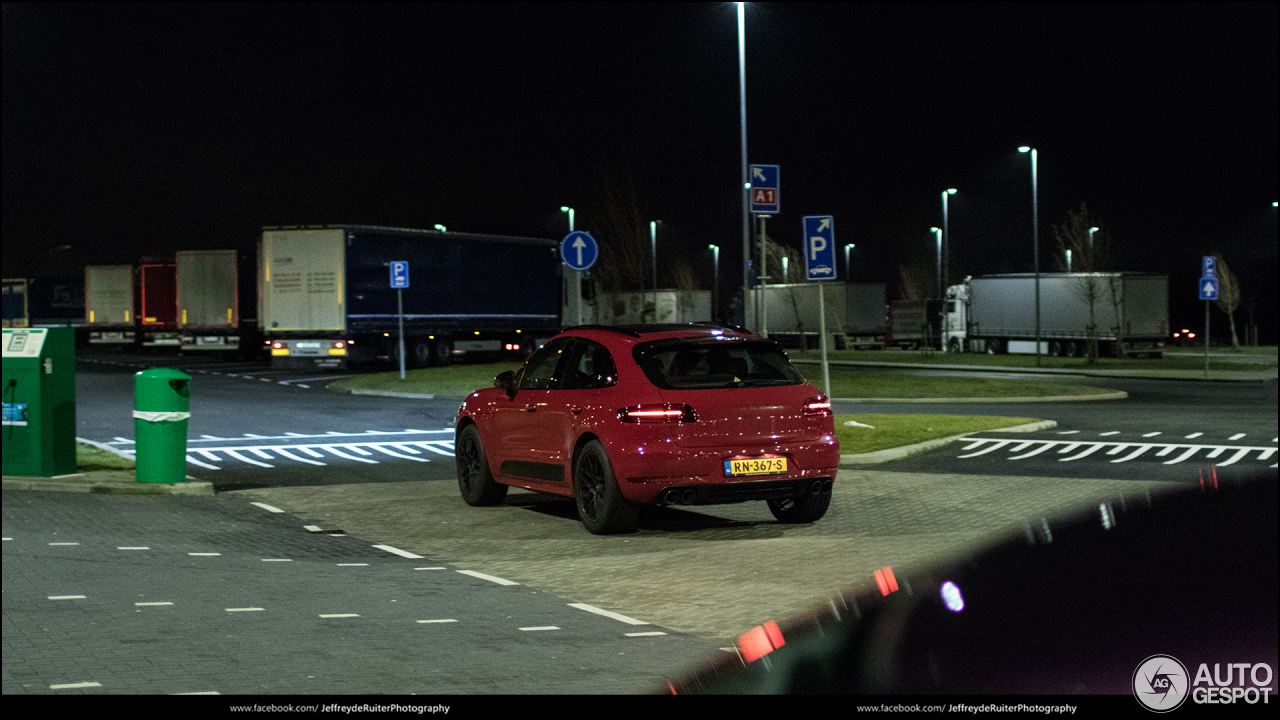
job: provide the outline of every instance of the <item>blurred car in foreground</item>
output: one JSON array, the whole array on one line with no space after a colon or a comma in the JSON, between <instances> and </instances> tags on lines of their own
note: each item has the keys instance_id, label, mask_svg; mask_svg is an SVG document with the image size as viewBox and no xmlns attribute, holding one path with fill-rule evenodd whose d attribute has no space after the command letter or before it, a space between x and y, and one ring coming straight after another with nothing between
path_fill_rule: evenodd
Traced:
<instances>
[{"instance_id":1,"label":"blurred car in foreground","mask_svg":"<svg viewBox=\"0 0 1280 720\"><path fill-rule=\"evenodd\" d=\"M1191 489L1099 501L1081 515L1034 520L1023 532L983 551L919 570L878 569L875 588L831 600L830 606L790 624L767 623L739 637L736 653L660 688L660 692L725 694L1018 695L1061 694L1135 696L1154 711L1173 709L1175 701L1248 704L1260 707L1277 702L1277 475L1273 468L1252 479L1222 486L1211 472Z\"/></svg>"},{"instance_id":2,"label":"blurred car in foreground","mask_svg":"<svg viewBox=\"0 0 1280 720\"><path fill-rule=\"evenodd\" d=\"M456 451L459 486L464 500L473 506L502 503L509 485L574 498L585 529L597 534L627 532L637 528L638 508L648 505L701 505L764 500L778 521L809 524L825 514L840 457L829 400L805 381L776 343L740 329L699 325L579 326L554 337L517 370L497 376L494 388L475 391L460 406L456 427Z\"/></svg>"}]
</instances>

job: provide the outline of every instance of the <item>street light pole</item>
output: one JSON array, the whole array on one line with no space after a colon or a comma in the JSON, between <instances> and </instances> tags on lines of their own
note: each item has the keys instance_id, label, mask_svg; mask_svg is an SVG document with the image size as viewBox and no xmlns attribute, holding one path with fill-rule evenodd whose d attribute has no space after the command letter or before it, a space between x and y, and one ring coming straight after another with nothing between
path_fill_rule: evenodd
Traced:
<instances>
[{"instance_id":1,"label":"street light pole","mask_svg":"<svg viewBox=\"0 0 1280 720\"><path fill-rule=\"evenodd\" d=\"M855 246L855 244L851 243L844 246L846 261L846 282L852 282L852 279L850 265L850 252Z\"/></svg>"},{"instance_id":2,"label":"street light pole","mask_svg":"<svg viewBox=\"0 0 1280 720\"><path fill-rule=\"evenodd\" d=\"M566 265L564 269L564 277L566 314L565 321L567 325L582 325L581 278L581 272L570 268ZM574 233L574 209L567 206L561 206L560 211L568 213L568 221L569 233Z\"/></svg>"},{"instance_id":3,"label":"street light pole","mask_svg":"<svg viewBox=\"0 0 1280 720\"><path fill-rule=\"evenodd\" d=\"M938 289L938 296L942 297L943 293L942 262L943 232L941 228L935 227L931 227L931 231L935 234L936 238L937 252L936 251L937 258L936 262L937 266L936 274Z\"/></svg>"},{"instance_id":4,"label":"street light pole","mask_svg":"<svg viewBox=\"0 0 1280 720\"><path fill-rule=\"evenodd\" d=\"M718 245L713 244L708 246L713 252L714 265L713 278L713 292L711 320L715 322L718 314L718 279L719 253L720 249Z\"/></svg>"},{"instance_id":5,"label":"street light pole","mask_svg":"<svg viewBox=\"0 0 1280 720\"><path fill-rule=\"evenodd\" d=\"M944 287L947 279L946 275L949 268L949 226L948 203L948 196L957 193L956 188L949 188L941 193L943 212L943 226L941 250L942 258L940 265L941 269L939 273L940 281L940 288ZM939 298L943 296L940 289Z\"/></svg>"},{"instance_id":6,"label":"street light pole","mask_svg":"<svg viewBox=\"0 0 1280 720\"><path fill-rule=\"evenodd\" d=\"M746 303L749 285L750 236L749 219L749 186L747 152L746 104L745 87L745 3L737 2L737 14L740 96L741 155L742 231L743 266L742 277L742 309L745 325Z\"/></svg>"},{"instance_id":7,"label":"street light pole","mask_svg":"<svg viewBox=\"0 0 1280 720\"><path fill-rule=\"evenodd\" d=\"M1037 366L1041 366L1041 318L1040 295L1040 270L1038 258L1039 253L1038 238L1038 157L1036 149L1028 146L1019 147L1019 152L1030 152L1031 161L1033 200L1033 259L1035 275L1035 308L1036 326L1035 349Z\"/></svg>"}]
</instances>

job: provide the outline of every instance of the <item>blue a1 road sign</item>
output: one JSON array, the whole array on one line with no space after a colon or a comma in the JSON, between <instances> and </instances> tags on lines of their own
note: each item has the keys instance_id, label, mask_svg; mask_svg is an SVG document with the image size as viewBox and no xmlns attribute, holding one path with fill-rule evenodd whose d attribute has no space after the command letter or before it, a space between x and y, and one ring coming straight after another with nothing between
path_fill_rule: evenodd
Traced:
<instances>
[{"instance_id":1,"label":"blue a1 road sign","mask_svg":"<svg viewBox=\"0 0 1280 720\"><path fill-rule=\"evenodd\" d=\"M588 269L598 260L598 244L589 233L582 231L575 231L565 236L560 245L560 249L562 260L566 266L579 271Z\"/></svg>"},{"instance_id":2,"label":"blue a1 road sign","mask_svg":"<svg viewBox=\"0 0 1280 720\"><path fill-rule=\"evenodd\" d=\"M1218 279L1209 277L1199 279L1199 300L1217 300L1219 296L1219 292Z\"/></svg>"},{"instance_id":3,"label":"blue a1 road sign","mask_svg":"<svg viewBox=\"0 0 1280 720\"><path fill-rule=\"evenodd\" d=\"M751 213L756 214L778 214L780 210L780 174L778 165L751 165L749 178L751 198Z\"/></svg>"},{"instance_id":4,"label":"blue a1 road sign","mask_svg":"<svg viewBox=\"0 0 1280 720\"><path fill-rule=\"evenodd\" d=\"M828 215L821 216L807 216L803 217L804 239L804 250L807 281L830 281L836 279L836 250L834 240L833 216Z\"/></svg>"},{"instance_id":5,"label":"blue a1 road sign","mask_svg":"<svg viewBox=\"0 0 1280 720\"><path fill-rule=\"evenodd\" d=\"M1216 256L1202 256L1202 278L1212 278L1216 277Z\"/></svg>"},{"instance_id":6,"label":"blue a1 road sign","mask_svg":"<svg viewBox=\"0 0 1280 720\"><path fill-rule=\"evenodd\" d=\"M394 289L410 288L409 279L409 263L406 261L390 261L390 287Z\"/></svg>"}]
</instances>

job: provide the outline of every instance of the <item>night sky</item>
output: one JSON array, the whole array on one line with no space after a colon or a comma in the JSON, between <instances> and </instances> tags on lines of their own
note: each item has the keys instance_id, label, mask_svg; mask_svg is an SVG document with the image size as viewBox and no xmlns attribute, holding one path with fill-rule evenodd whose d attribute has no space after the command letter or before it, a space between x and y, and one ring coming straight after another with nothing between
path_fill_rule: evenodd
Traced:
<instances>
[{"instance_id":1,"label":"night sky","mask_svg":"<svg viewBox=\"0 0 1280 720\"><path fill-rule=\"evenodd\" d=\"M568 229L562 204L575 207L577 225L608 245L599 225L608 193L632 190L641 218L663 221L658 243L660 283L670 285L678 263L690 266L710 289L711 243L720 244L723 291L741 277L741 189L737 30L734 4L403 5L102 5L5 3L3 7L3 233L5 277L79 272L83 264L116 263L186 249L237 248L251 253L262 225L351 223L558 238ZM1277 213L1277 4L749 4L746 11L748 161L781 165L781 214L768 222L774 239L799 247L802 215L833 214L837 244L854 243L853 280L889 282L891 297L900 294L900 267L934 263L933 226L941 225L941 191L949 187L951 277L1032 270L1031 162L1016 147L1031 144L1039 153L1041 270L1058 270L1050 228L1083 202L1118 248L1120 269L1169 274L1172 323L1199 328L1204 310L1194 297L1201 253L1220 251L1240 277L1245 303L1256 302L1263 341L1276 342Z\"/></svg>"}]
</instances>

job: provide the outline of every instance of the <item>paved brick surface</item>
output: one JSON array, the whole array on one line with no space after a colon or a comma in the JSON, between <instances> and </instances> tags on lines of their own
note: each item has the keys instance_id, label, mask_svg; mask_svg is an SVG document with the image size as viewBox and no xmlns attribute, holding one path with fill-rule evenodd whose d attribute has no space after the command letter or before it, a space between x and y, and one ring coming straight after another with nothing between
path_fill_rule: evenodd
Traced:
<instances>
[{"instance_id":1,"label":"paved brick surface","mask_svg":"<svg viewBox=\"0 0 1280 720\"><path fill-rule=\"evenodd\" d=\"M602 537L584 532L571 501L512 491L504 505L492 508L466 507L452 481L248 490L241 493L298 514L305 522L342 527L349 532L475 569L723 643L768 620L782 620L810 610L837 595L872 580L874 571L887 565L904 568L959 553L1011 532L1020 533L1038 517L1079 508L1099 498L1135 501L1175 485L1160 482L880 472L841 469L827 516L811 526L787 526L776 523L763 503L681 509L652 509L643 516L639 533Z\"/></svg>"}]
</instances>

